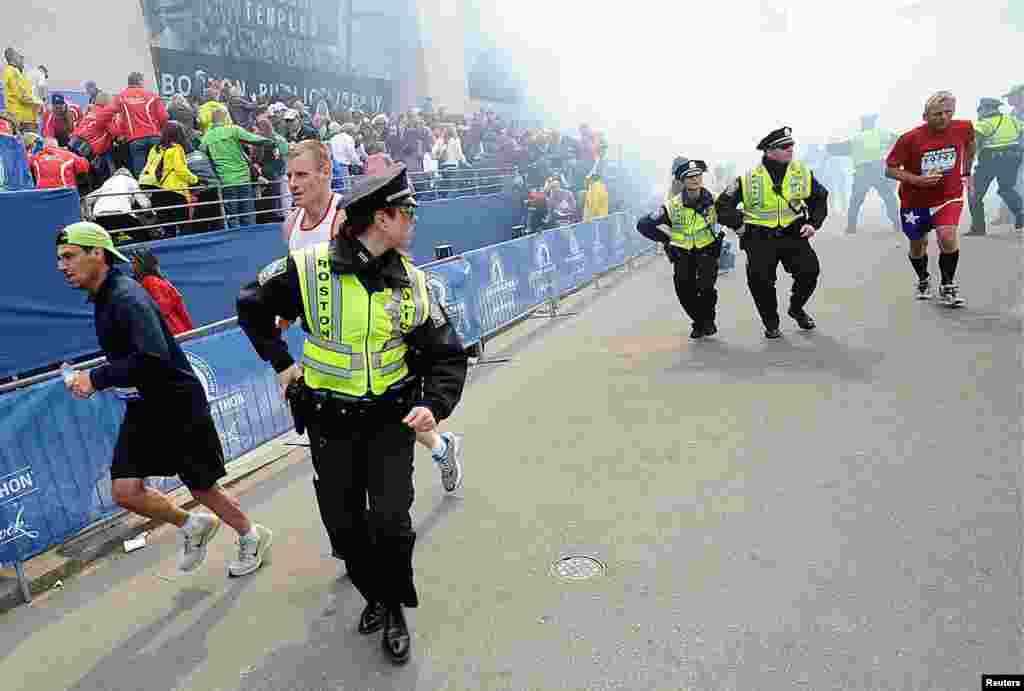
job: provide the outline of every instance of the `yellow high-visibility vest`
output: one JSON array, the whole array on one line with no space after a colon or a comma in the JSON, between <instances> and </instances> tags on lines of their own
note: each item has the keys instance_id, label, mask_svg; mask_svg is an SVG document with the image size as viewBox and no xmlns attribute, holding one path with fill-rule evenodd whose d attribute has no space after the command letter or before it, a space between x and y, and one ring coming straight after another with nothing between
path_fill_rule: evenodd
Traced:
<instances>
[{"instance_id":1,"label":"yellow high-visibility vest","mask_svg":"<svg viewBox=\"0 0 1024 691\"><path fill-rule=\"evenodd\" d=\"M305 339L302 361L305 382L310 388L328 390L352 397L381 396L390 388L409 377L405 337L429 318L429 296L424 273L402 258L411 285L397 289L389 288L370 294L354 274L333 274L330 268L329 243L325 242L291 252L297 268L306 324L310 330Z\"/></svg>"},{"instance_id":2,"label":"yellow high-visibility vest","mask_svg":"<svg viewBox=\"0 0 1024 691\"><path fill-rule=\"evenodd\" d=\"M715 230L716 214L714 205L710 206L706 215L684 205L681 193L671 198L666 202L665 207L671 221L671 235L670 244L683 249L700 249L713 243L716 239Z\"/></svg>"},{"instance_id":3,"label":"yellow high-visibility vest","mask_svg":"<svg viewBox=\"0 0 1024 691\"><path fill-rule=\"evenodd\" d=\"M806 206L805 200L810 197L812 185L812 174L810 168L797 160L790 162L781 186L781 195L775 192L770 174L763 164L745 174L741 180L745 223L768 228L787 227L798 220Z\"/></svg>"}]
</instances>

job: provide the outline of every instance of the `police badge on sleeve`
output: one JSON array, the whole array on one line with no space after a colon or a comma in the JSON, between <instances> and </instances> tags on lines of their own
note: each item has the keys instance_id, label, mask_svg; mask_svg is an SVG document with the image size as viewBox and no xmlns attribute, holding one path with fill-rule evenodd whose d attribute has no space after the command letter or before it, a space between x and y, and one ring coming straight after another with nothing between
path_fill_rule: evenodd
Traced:
<instances>
[{"instance_id":1,"label":"police badge on sleeve","mask_svg":"<svg viewBox=\"0 0 1024 691\"><path fill-rule=\"evenodd\" d=\"M429 316L432 323L435 328L440 328L449 323L447 315L443 307L433 294L433 291L430 291L430 295Z\"/></svg>"},{"instance_id":2,"label":"police badge on sleeve","mask_svg":"<svg viewBox=\"0 0 1024 691\"><path fill-rule=\"evenodd\" d=\"M287 257L283 257L269 264L260 271L258 275L258 282L261 286L266 284L270 280L275 277L285 273L287 269Z\"/></svg>"}]
</instances>

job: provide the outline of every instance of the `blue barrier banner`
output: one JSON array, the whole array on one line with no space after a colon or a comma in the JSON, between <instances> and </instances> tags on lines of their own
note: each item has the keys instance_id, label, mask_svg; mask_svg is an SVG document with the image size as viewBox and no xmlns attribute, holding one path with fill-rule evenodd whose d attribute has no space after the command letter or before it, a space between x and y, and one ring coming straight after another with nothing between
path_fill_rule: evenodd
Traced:
<instances>
[{"instance_id":1,"label":"blue barrier banner","mask_svg":"<svg viewBox=\"0 0 1024 691\"><path fill-rule=\"evenodd\" d=\"M108 391L84 401L73 398L58 378L0 397L0 500L0 564L25 559L63 541L92 524L122 511L112 501L109 468L118 429L124 413L124 403ZM293 423L290 412L279 394L275 372L255 354L246 336L237 328L183 343L183 348L206 393L228 462L289 430ZM285 334L293 353L300 352L304 334L295 327ZM153 478L149 484L166 492L181 486L177 478Z\"/></svg>"},{"instance_id":2,"label":"blue barrier banner","mask_svg":"<svg viewBox=\"0 0 1024 691\"><path fill-rule=\"evenodd\" d=\"M464 257L460 256L432 263L421 267L426 273L428 286L435 298L444 308L464 346L468 347L481 341L481 327L479 313L473 291L474 286L471 265Z\"/></svg>"},{"instance_id":3,"label":"blue barrier banner","mask_svg":"<svg viewBox=\"0 0 1024 691\"><path fill-rule=\"evenodd\" d=\"M488 336L541 302L551 293L545 277L540 277L532 270L531 245L536 241L531 237L505 242L486 248L465 253L464 257L469 264L474 283L474 290L482 336Z\"/></svg>"},{"instance_id":4,"label":"blue barrier banner","mask_svg":"<svg viewBox=\"0 0 1024 691\"><path fill-rule=\"evenodd\" d=\"M93 310L83 294L68 287L56 268L54 240L57 228L80 219L78 194L73 190L32 191L0 194L0 217L19 235L19 257L0 276L0 332L4 333L4 346L0 351L0 379L99 351L93 324ZM266 224L156 241L133 247L149 247L160 260L162 273L179 289L196 326L234 317L236 296L243 285L255 279L260 269L286 252L279 224ZM416 264L431 261L436 244L451 244L456 254L508 239L518 218L518 201L507 195L496 194L477 198L450 199L424 203L419 207L412 250Z\"/></svg>"}]
</instances>

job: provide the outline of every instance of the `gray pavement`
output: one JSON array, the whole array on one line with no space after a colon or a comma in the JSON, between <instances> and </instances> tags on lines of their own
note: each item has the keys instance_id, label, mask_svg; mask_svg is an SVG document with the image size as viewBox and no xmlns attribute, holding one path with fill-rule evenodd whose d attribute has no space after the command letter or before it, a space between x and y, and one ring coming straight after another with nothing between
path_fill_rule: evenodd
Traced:
<instances>
[{"instance_id":1,"label":"gray pavement","mask_svg":"<svg viewBox=\"0 0 1024 691\"><path fill-rule=\"evenodd\" d=\"M720 279L720 333L713 341L689 342L663 256L565 301L566 318L530 320L501 338L487 354L512 361L479 367L449 428L465 432L467 476L461 497L445 497L428 457L417 456L415 518L420 534L415 561L422 606L410 613L415 657L405 669L384 661L377 636L362 638L353 630L362 603L327 552L305 459L282 461L271 476L240 493L244 507L277 532L273 562L252 578L229 581L224 574L233 536L220 534L203 569L189 577L174 573L174 535L162 529L144 550L102 561L58 590L0 617L0 676L4 690L339 689L979 689L981 673L1023 671L1021 560L1021 245L1003 226L991 238L965 238L959 275L968 307L956 311L911 299L913 280L902 239L889 231L815 238L825 272L810 307L820 329L803 334L784 316L784 339L764 341L741 271ZM551 562L572 554L592 555L607 565L606 574L578 583L552 577ZM780 295L790 283L780 270Z\"/></svg>"}]
</instances>

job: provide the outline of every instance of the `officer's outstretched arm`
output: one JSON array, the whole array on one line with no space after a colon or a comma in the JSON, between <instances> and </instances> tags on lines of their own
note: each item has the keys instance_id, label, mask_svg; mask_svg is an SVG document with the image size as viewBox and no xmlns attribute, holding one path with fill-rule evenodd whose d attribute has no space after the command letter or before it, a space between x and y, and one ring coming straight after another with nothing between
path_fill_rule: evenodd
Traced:
<instances>
[{"instance_id":1,"label":"officer's outstretched arm","mask_svg":"<svg viewBox=\"0 0 1024 691\"><path fill-rule=\"evenodd\" d=\"M715 203L715 209L720 223L736 231L740 230L744 224L744 218L742 212L738 209L738 205L743 202L742 195L742 187L738 177L719 195Z\"/></svg>"},{"instance_id":2,"label":"officer's outstretched arm","mask_svg":"<svg viewBox=\"0 0 1024 691\"><path fill-rule=\"evenodd\" d=\"M665 242L670 239L664 230L658 226L670 226L670 220L663 205L655 212L647 215L640 218L637 223L637 231L646 238L655 242Z\"/></svg>"},{"instance_id":3,"label":"officer's outstretched arm","mask_svg":"<svg viewBox=\"0 0 1024 691\"><path fill-rule=\"evenodd\" d=\"M425 323L411 331L407 339L409 344L419 351L417 359L417 370L423 381L423 398L415 404L429 408L438 422L449 417L461 398L468 370L468 358L461 341L442 307L431 296L430 315Z\"/></svg>"},{"instance_id":4,"label":"officer's outstretched arm","mask_svg":"<svg viewBox=\"0 0 1024 691\"><path fill-rule=\"evenodd\" d=\"M286 257L273 262L261 271L258 280L243 286L236 303L239 325L246 334L257 353L263 360L271 363L276 372L281 372L293 364L294 360L288 351L288 347L275 323L276 315L292 321L302 314L302 301L297 272L293 259Z\"/></svg>"},{"instance_id":5,"label":"officer's outstretched arm","mask_svg":"<svg viewBox=\"0 0 1024 691\"><path fill-rule=\"evenodd\" d=\"M828 190L812 176L812 184L811 193L807 201L807 205L809 214L808 223L813 226L816 230L820 230L827 216L828 210Z\"/></svg>"}]
</instances>

